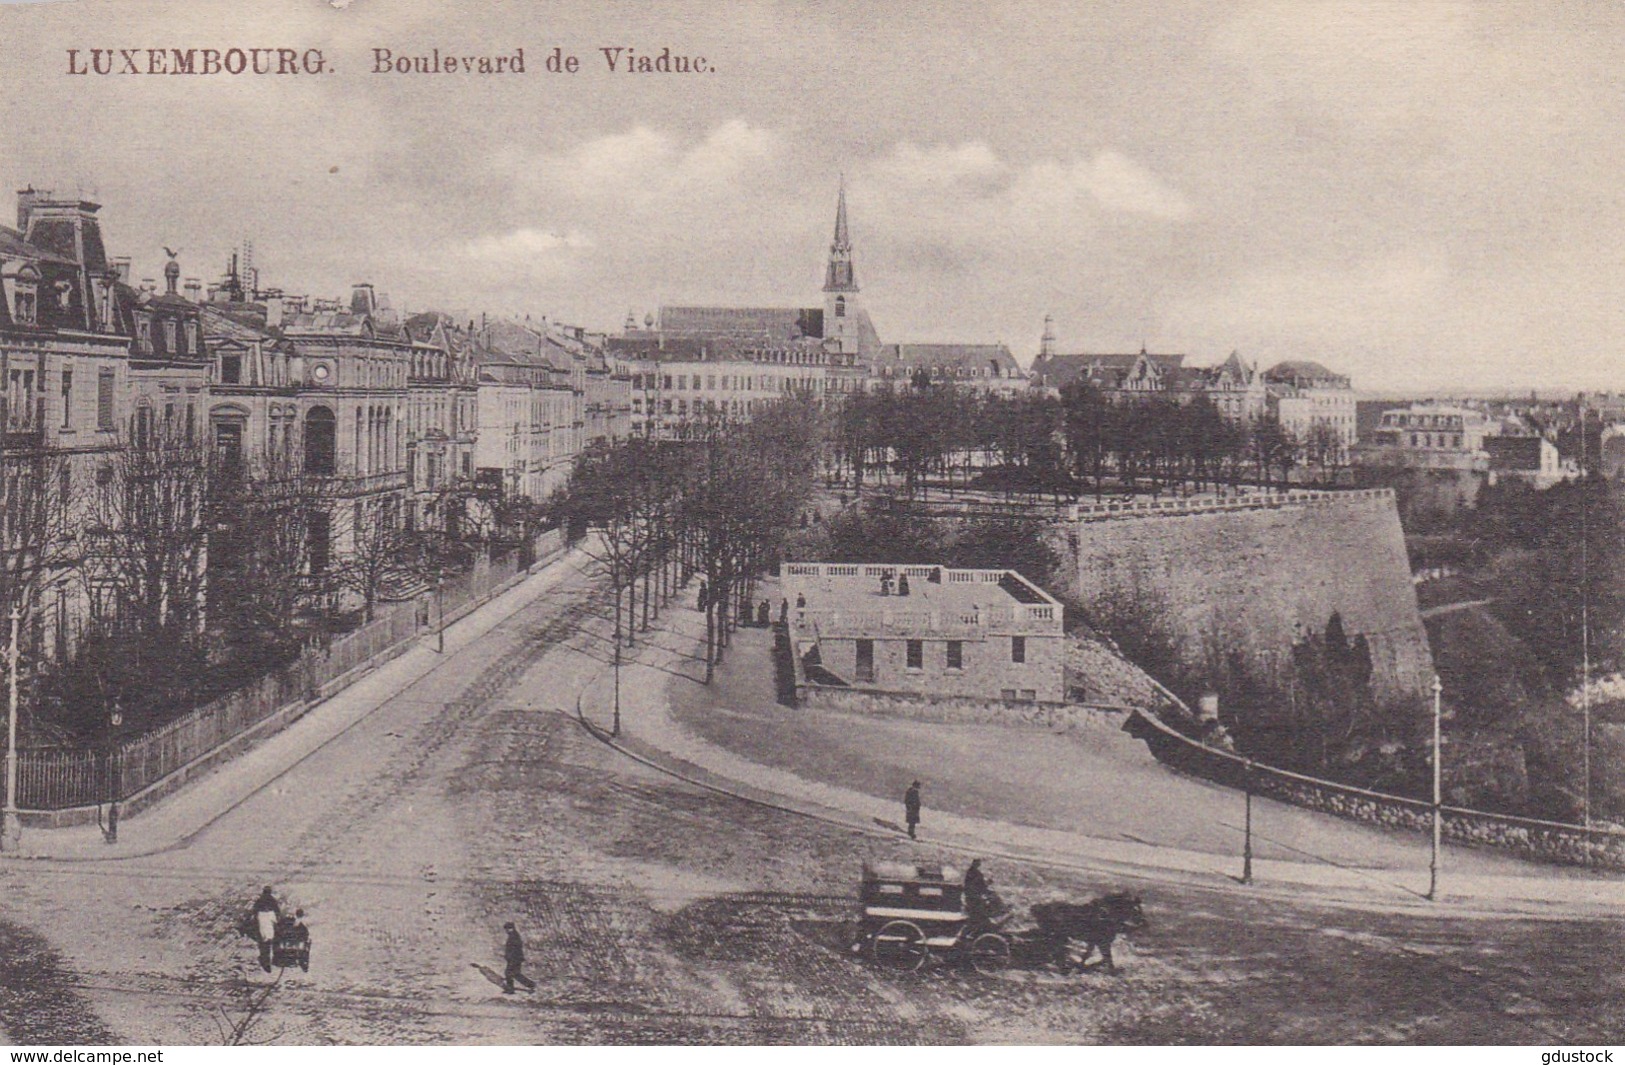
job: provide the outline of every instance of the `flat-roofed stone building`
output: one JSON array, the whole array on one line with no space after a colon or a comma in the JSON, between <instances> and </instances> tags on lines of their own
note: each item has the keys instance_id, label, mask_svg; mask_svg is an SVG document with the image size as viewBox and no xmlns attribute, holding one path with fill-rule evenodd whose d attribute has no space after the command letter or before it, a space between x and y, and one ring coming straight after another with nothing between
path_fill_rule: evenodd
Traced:
<instances>
[{"instance_id":1,"label":"flat-roofed stone building","mask_svg":"<svg viewBox=\"0 0 1625 1065\"><path fill-rule=\"evenodd\" d=\"M789 633L793 651L801 660L809 686L932 699L1063 703L1063 609L1057 601L1012 569L957 569L933 565L785 563L782 587L789 606Z\"/></svg>"}]
</instances>

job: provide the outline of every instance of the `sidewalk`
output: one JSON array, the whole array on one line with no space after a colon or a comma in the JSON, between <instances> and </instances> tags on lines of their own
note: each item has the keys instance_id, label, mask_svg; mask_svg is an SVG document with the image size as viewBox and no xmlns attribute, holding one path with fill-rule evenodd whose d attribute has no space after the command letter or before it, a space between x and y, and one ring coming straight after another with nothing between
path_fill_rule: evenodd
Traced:
<instances>
[{"instance_id":1,"label":"sidewalk","mask_svg":"<svg viewBox=\"0 0 1625 1065\"><path fill-rule=\"evenodd\" d=\"M1105 874L1243 891L1256 895L1386 910L1563 917L1625 910L1625 879L1589 877L1579 870L1536 865L1490 851L1450 847L1443 852L1439 902L1427 902L1428 854L1424 838L1379 830L1278 803L1256 799L1254 810L1283 826L1296 825L1313 850L1283 844L1283 827L1273 840L1255 833L1254 884L1241 888L1240 796L1153 765L1136 780L1139 793L1124 795L1124 802L1148 805L1161 817L1185 816L1190 826L1170 825L1168 839L1225 832L1224 847L1205 849L1143 839L1091 821L1091 832L1013 823L1011 809L995 810L981 794L976 815L928 807L920 847L1026 860ZM900 798L884 798L832 781L831 764L849 770L854 748L878 758L903 746L898 738L961 727L836 715L778 707L746 709L728 699L729 690L760 689L749 698L771 702L772 682L766 632L740 629L710 690L697 687L705 669L696 652L704 637L704 618L683 595L661 616L661 629L645 635L622 673L623 735L612 740L600 730L609 724L606 709L591 704L584 709L599 736L627 754L707 788L871 834L895 838L900 834ZM710 715L706 725L737 718L737 748L767 752L795 768L770 765L707 739L679 718L674 707L699 699L704 705L683 713ZM793 724L814 720L843 737L850 749L815 752ZM1147 791L1202 788L1206 806L1177 808ZM982 725L989 751L1018 740L1018 730ZM989 781L965 778L938 779L937 791L975 792ZM1369 836L1375 858L1351 846L1349 858L1336 848ZM1234 818L1212 806L1214 797L1236 808ZM756 673L738 684L738 673ZM983 770L990 777L1006 766Z\"/></svg>"},{"instance_id":2,"label":"sidewalk","mask_svg":"<svg viewBox=\"0 0 1625 1065\"><path fill-rule=\"evenodd\" d=\"M69 862L110 861L147 856L184 848L191 840L296 765L375 712L430 673L453 660L453 652L483 637L498 625L549 591L582 565L584 556L579 549L566 550L516 585L444 629L445 654L438 653L434 633L419 638L417 645L383 664L313 708L284 729L136 815L120 821L118 843L106 844L98 825L54 829L24 828L19 854L0 856L0 861L33 859Z\"/></svg>"}]
</instances>

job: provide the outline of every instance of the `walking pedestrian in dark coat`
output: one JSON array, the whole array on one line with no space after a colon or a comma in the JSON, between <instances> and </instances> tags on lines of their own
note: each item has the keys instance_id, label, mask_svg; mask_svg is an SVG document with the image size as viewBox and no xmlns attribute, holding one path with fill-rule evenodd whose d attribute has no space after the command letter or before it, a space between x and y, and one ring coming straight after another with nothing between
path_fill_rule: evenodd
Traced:
<instances>
[{"instance_id":1,"label":"walking pedestrian in dark coat","mask_svg":"<svg viewBox=\"0 0 1625 1065\"><path fill-rule=\"evenodd\" d=\"M504 984L503 994L514 994L516 981L530 991L535 991L536 984L521 972L524 960L524 948L523 941L514 924L510 922L504 926L507 935L504 949L505 961Z\"/></svg>"},{"instance_id":2,"label":"walking pedestrian in dark coat","mask_svg":"<svg viewBox=\"0 0 1625 1065\"><path fill-rule=\"evenodd\" d=\"M263 970L269 973L272 969L272 953L276 932L276 927L282 916L281 905L276 901L271 885L266 885L253 907L255 923L256 938L259 948L259 962Z\"/></svg>"},{"instance_id":3,"label":"walking pedestrian in dark coat","mask_svg":"<svg viewBox=\"0 0 1625 1065\"><path fill-rule=\"evenodd\" d=\"M708 607L708 585L703 579L699 584L697 598L697 605L696 609L703 611Z\"/></svg>"},{"instance_id":4,"label":"walking pedestrian in dark coat","mask_svg":"<svg viewBox=\"0 0 1625 1065\"><path fill-rule=\"evenodd\" d=\"M920 820L921 798L920 792L921 786L920 782L916 780L909 787L904 795L905 814L909 838L917 838L916 830Z\"/></svg>"}]
</instances>

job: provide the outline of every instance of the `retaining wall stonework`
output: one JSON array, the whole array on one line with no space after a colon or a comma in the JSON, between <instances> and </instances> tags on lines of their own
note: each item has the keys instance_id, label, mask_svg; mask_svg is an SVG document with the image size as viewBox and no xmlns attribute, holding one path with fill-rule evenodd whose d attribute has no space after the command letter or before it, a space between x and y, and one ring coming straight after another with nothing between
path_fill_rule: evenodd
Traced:
<instances>
[{"instance_id":1,"label":"retaining wall stonework","mask_svg":"<svg viewBox=\"0 0 1625 1065\"><path fill-rule=\"evenodd\" d=\"M1072 704L992 701L980 699L918 695L914 693L835 688L803 684L798 691L798 702L804 707L875 716L894 717L941 723L988 724L1033 727L1061 730L1075 728L1084 718L1100 712Z\"/></svg>"},{"instance_id":2,"label":"retaining wall stonework","mask_svg":"<svg viewBox=\"0 0 1625 1065\"><path fill-rule=\"evenodd\" d=\"M1382 827L1421 832L1431 831L1432 806L1428 803L1316 779L1249 762L1233 754L1199 744L1152 716L1135 710L1126 728L1145 741L1157 760L1195 776L1291 804ZM1593 828L1442 806L1441 835L1450 842L1489 847L1532 860L1625 870L1625 833L1609 829Z\"/></svg>"},{"instance_id":3,"label":"retaining wall stonework","mask_svg":"<svg viewBox=\"0 0 1625 1065\"><path fill-rule=\"evenodd\" d=\"M1087 608L1111 596L1129 596L1152 607L1170 623L1190 665L1201 663L1207 645L1243 652L1265 676L1290 666L1290 648L1302 631L1323 631L1333 611L1341 614L1346 633L1366 635L1373 651L1373 687L1380 698L1422 692L1432 676L1431 655L1412 584L1401 525L1391 492L1306 493L1276 505L1217 512L1134 514L1058 525L1059 545L1072 562L1073 593Z\"/></svg>"}]
</instances>

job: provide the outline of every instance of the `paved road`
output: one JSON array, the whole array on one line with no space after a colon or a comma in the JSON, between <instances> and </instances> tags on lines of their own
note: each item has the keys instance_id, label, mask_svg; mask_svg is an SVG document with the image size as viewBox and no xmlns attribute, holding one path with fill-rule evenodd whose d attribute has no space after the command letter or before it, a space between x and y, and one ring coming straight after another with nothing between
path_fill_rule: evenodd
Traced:
<instances>
[{"instance_id":1,"label":"paved road","mask_svg":"<svg viewBox=\"0 0 1625 1065\"><path fill-rule=\"evenodd\" d=\"M1295 1041L1599 1041L1620 1031L1619 935L1607 923L1437 920L1350 913L1142 882L1153 926L1120 954L1120 978L1023 970L983 979L944 969L898 977L854 961L843 951L856 867L863 858L940 857L929 846L873 837L696 789L624 760L561 713L583 685L604 686L608 619L589 575L576 574L464 647L176 849L113 862L25 862L0 871L0 1021L16 1038L210 1044L234 1035L250 1042L831 1042L1056 1040L1124 1042ZM312 972L266 977L231 928L263 883L309 912L315 945ZM1100 883L1038 867L994 864L993 879L1017 903L1090 894ZM494 984L505 919L527 931L537 992L505 998Z\"/></svg>"}]
</instances>

